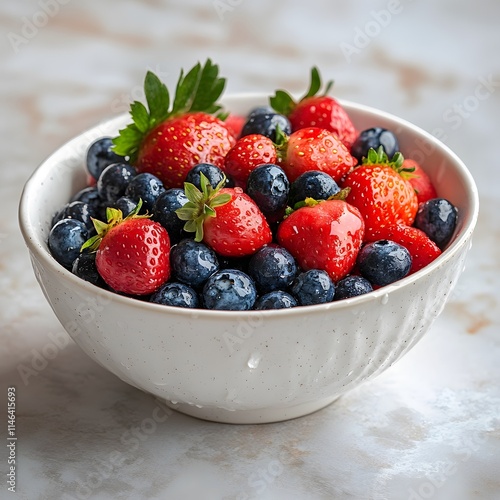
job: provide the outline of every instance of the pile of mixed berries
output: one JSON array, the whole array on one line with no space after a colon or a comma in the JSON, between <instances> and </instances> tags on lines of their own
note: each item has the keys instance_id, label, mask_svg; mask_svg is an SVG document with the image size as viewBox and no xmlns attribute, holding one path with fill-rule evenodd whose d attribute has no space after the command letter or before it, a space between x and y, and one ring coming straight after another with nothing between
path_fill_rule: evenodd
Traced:
<instances>
[{"instance_id":1,"label":"pile of mixed berries","mask_svg":"<svg viewBox=\"0 0 500 500\"><path fill-rule=\"evenodd\" d=\"M170 306L224 310L276 309L324 303L364 294L394 282L422 268L438 257L454 235L458 211L448 200L438 197L428 175L417 162L402 157L395 133L377 126L358 132L341 103L329 96L330 82L323 88L318 70L313 68L308 92L296 102L287 91L277 90L267 105L250 110L246 117L225 113L217 102L226 86L215 65L209 60L180 75L173 99L165 85L151 72L146 73L145 86L146 104L136 101L131 104L132 122L114 138L103 137L90 144L87 155L88 184L54 215L47 244L55 260L84 280L117 293Z\"/></svg>"}]
</instances>

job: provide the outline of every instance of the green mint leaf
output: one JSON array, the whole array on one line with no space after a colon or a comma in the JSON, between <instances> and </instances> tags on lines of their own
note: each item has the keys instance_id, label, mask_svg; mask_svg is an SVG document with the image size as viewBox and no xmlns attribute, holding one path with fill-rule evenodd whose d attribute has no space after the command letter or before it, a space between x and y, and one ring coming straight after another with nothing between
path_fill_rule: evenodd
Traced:
<instances>
[{"instance_id":1,"label":"green mint leaf","mask_svg":"<svg viewBox=\"0 0 500 500\"><path fill-rule=\"evenodd\" d=\"M162 122L169 116L170 96L167 88L154 73L148 71L145 78L144 87L145 94L149 110L151 126Z\"/></svg>"},{"instance_id":2,"label":"green mint leaf","mask_svg":"<svg viewBox=\"0 0 500 500\"><path fill-rule=\"evenodd\" d=\"M145 133L149 130L150 122L148 110L146 108L141 102L135 101L131 104L130 114L137 128L140 132Z\"/></svg>"}]
</instances>

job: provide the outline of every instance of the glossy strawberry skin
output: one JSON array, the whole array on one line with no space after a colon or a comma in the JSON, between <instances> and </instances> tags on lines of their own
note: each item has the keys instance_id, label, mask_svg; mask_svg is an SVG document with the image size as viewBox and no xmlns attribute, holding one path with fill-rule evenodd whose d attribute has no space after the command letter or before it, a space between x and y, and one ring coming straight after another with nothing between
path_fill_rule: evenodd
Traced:
<instances>
[{"instance_id":1,"label":"glossy strawberry skin","mask_svg":"<svg viewBox=\"0 0 500 500\"><path fill-rule=\"evenodd\" d=\"M409 272L411 274L416 272L429 264L441 254L441 250L437 246L424 232L417 228L400 224L381 228L369 238L373 241L384 239L393 241L405 247L409 251L412 258L412 265Z\"/></svg>"},{"instance_id":2,"label":"glossy strawberry skin","mask_svg":"<svg viewBox=\"0 0 500 500\"><path fill-rule=\"evenodd\" d=\"M222 188L220 194L229 193L232 199L227 203L215 208L216 216L207 218L204 222L203 228L204 232L203 241L212 248L220 255L227 257L239 257L251 255L264 246L272 241L272 233L264 216L253 200L239 188Z\"/></svg>"},{"instance_id":3,"label":"glossy strawberry skin","mask_svg":"<svg viewBox=\"0 0 500 500\"><path fill-rule=\"evenodd\" d=\"M290 252L304 270L319 269L326 271L334 282L340 280L350 272L354 265L363 240L364 232L364 224L362 216L356 208L341 200L328 200L311 207L307 206L300 208L287 217L280 225L277 232L277 242Z\"/></svg>"},{"instance_id":4,"label":"glossy strawberry skin","mask_svg":"<svg viewBox=\"0 0 500 500\"><path fill-rule=\"evenodd\" d=\"M230 114L224 121L227 127L231 133L233 137L237 140L240 136L244 125L247 119L245 116L234 114Z\"/></svg>"},{"instance_id":5,"label":"glossy strawberry skin","mask_svg":"<svg viewBox=\"0 0 500 500\"><path fill-rule=\"evenodd\" d=\"M299 102L289 116L293 132L302 128L317 127L327 129L333 133L350 149L358 134L350 118L345 110L336 99L328 96L314 96L305 99Z\"/></svg>"},{"instance_id":6,"label":"glossy strawberry skin","mask_svg":"<svg viewBox=\"0 0 500 500\"><path fill-rule=\"evenodd\" d=\"M102 240L96 255L96 265L99 273L107 284L113 289L118 292L130 295L146 295L152 293L168 280L170 273L170 263L169 259L170 243L167 231L158 223L146 218L138 218L124 221L112 228Z\"/></svg>"},{"instance_id":7,"label":"glossy strawberry skin","mask_svg":"<svg viewBox=\"0 0 500 500\"><path fill-rule=\"evenodd\" d=\"M274 163L278 161L276 148L271 139L259 134L250 134L239 139L228 153L224 161L224 170L235 182L236 186L245 187L251 171L261 164Z\"/></svg>"},{"instance_id":8,"label":"glossy strawberry skin","mask_svg":"<svg viewBox=\"0 0 500 500\"><path fill-rule=\"evenodd\" d=\"M403 163L403 169L414 169L411 176L408 180L413 187L416 193L418 202L419 204L437 197L437 193L428 175L417 162L411 159L405 159Z\"/></svg>"},{"instance_id":9,"label":"glossy strawberry skin","mask_svg":"<svg viewBox=\"0 0 500 500\"><path fill-rule=\"evenodd\" d=\"M166 189L182 187L186 176L189 170L198 163L210 163L222 168L225 156L236 141L227 126L215 116L199 112L201 113L189 113L168 119L149 132L140 145L136 166L139 172L148 172L158 177L163 183Z\"/></svg>"},{"instance_id":10,"label":"glossy strawberry skin","mask_svg":"<svg viewBox=\"0 0 500 500\"><path fill-rule=\"evenodd\" d=\"M290 182L292 182L304 172L312 170L320 170L331 176L337 183L352 169L355 164L355 160L350 154L347 148L333 133L325 129L314 127L300 129L289 136L286 148L286 152L284 153L281 166L285 171Z\"/></svg>"},{"instance_id":11,"label":"glossy strawberry skin","mask_svg":"<svg viewBox=\"0 0 500 500\"><path fill-rule=\"evenodd\" d=\"M348 175L343 183L343 188L351 188L346 200L360 210L365 223L365 238L372 240L372 235L376 234L378 230L398 224L412 225L418 208L417 196L411 184L392 168L387 165L370 164L357 167Z\"/></svg>"}]
</instances>

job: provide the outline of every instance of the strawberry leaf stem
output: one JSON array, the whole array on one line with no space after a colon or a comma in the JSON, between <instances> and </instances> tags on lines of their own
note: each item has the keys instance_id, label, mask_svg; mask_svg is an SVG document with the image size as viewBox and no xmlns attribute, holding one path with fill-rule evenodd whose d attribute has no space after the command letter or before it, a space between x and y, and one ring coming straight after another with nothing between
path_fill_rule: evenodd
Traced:
<instances>
[{"instance_id":1,"label":"strawberry leaf stem","mask_svg":"<svg viewBox=\"0 0 500 500\"><path fill-rule=\"evenodd\" d=\"M178 218L186 222L183 229L187 232L195 232L195 241L199 242L203 240L204 233L203 228L204 221L209 217L216 217L215 207L221 206L227 203L232 199L230 193L219 193L226 181L225 176L214 189L204 174L200 172L200 178L201 190L193 184L188 182L184 182L184 189L188 202L176 211Z\"/></svg>"},{"instance_id":2,"label":"strawberry leaf stem","mask_svg":"<svg viewBox=\"0 0 500 500\"><path fill-rule=\"evenodd\" d=\"M170 109L171 100L168 89L153 72L148 71L144 81L144 90L147 106L139 101L132 102L130 106L130 114L133 121L119 132L118 136L113 139L113 151L122 156L128 156L133 164L136 161L141 144L145 136L159 124L172 117L191 112L204 112L210 114L218 114L222 108L217 102L224 90L226 82L224 78L219 77L219 68L208 58L203 67L199 62L185 74L181 69L177 83L174 98Z\"/></svg>"}]
</instances>

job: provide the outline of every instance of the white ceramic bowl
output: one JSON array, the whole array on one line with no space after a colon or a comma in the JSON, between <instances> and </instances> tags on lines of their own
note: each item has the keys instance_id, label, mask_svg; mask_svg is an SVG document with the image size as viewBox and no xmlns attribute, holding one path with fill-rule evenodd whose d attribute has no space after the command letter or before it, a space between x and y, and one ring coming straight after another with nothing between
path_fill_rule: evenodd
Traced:
<instances>
[{"instance_id":1,"label":"white ceramic bowl","mask_svg":"<svg viewBox=\"0 0 500 500\"><path fill-rule=\"evenodd\" d=\"M399 135L402 153L421 161L440 194L458 207L459 214L456 234L446 251L427 267L395 284L359 297L332 303L286 310L238 312L172 308L140 301L102 290L76 277L57 263L50 254L46 242L52 215L85 183L84 159L87 148L92 141L104 135L113 135L129 121L128 114L109 120L71 140L41 164L26 184L20 204L20 226L28 248L36 277L51 307L70 336L95 361L127 383L165 400L167 405L187 414L214 421L236 423L260 423L284 420L304 415L328 405L343 393L387 369L417 343L441 311L463 268L478 213L478 195L472 176L457 156L432 136L406 121L365 106L342 102L359 131L376 125L392 129ZM245 95L225 98L227 109L244 114L253 106L267 103L264 96Z\"/></svg>"}]
</instances>

